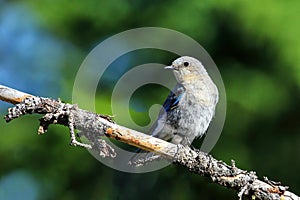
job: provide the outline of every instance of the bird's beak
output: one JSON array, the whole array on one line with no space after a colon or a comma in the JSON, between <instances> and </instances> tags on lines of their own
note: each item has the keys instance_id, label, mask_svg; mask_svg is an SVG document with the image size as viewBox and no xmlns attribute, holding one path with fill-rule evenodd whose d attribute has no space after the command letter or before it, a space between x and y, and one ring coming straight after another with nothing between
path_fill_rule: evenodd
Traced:
<instances>
[{"instance_id":1,"label":"bird's beak","mask_svg":"<svg viewBox=\"0 0 300 200\"><path fill-rule=\"evenodd\" d=\"M175 69L173 65L169 66L164 67L164 69L170 70L174 70Z\"/></svg>"}]
</instances>

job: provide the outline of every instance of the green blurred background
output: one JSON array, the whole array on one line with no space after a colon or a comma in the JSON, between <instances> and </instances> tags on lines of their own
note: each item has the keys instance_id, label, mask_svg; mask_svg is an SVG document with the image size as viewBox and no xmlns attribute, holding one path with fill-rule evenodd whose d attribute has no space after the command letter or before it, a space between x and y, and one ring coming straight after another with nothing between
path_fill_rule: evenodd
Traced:
<instances>
[{"instance_id":1,"label":"green blurred background","mask_svg":"<svg viewBox=\"0 0 300 200\"><path fill-rule=\"evenodd\" d=\"M228 163L232 159L236 160L237 166L249 170L255 170L260 177L265 176L289 186L291 191L300 192L300 177L298 173L300 166L300 126L299 122L300 78L300 1L283 2L279 1L239 1L235 0L219 1L132 1L98 1L94 0L78 1L36 1L32 0L16 1L2 1L0 3L0 83L12 87L37 95L58 98L71 103L72 88L76 73L81 63L90 50L103 40L117 33L133 28L148 26L164 27L179 31L197 40L209 53L219 68L226 88L227 96L227 117L223 132L217 144L211 153L215 157ZM130 174L113 170L105 166L89 154L86 150L69 146L68 128L53 125L47 134L37 137L38 116L27 116L7 124L0 119L0 199L145 199L237 199L237 193L212 183L206 178L194 175L177 166L171 166L155 172L144 174ZM112 87L119 75L137 64L153 62L170 63L175 57L167 52L150 50L138 52L116 62L108 74L104 85L96 95L98 108L97 112L110 114L109 104ZM168 92L164 87L145 87L136 94L137 101L143 98L143 103L137 107L146 107L154 103L161 103ZM133 116L137 123L148 124L147 112L136 114L134 102L132 108ZM10 105L0 101L0 110L3 117ZM119 74L112 78L111 74Z\"/></svg>"}]
</instances>

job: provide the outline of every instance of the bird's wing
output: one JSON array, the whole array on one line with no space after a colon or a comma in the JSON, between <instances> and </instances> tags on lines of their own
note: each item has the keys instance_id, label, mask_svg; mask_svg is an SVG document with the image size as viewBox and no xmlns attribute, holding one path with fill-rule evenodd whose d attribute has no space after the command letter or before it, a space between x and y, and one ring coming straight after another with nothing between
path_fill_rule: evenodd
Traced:
<instances>
[{"instance_id":1,"label":"bird's wing","mask_svg":"<svg viewBox=\"0 0 300 200\"><path fill-rule=\"evenodd\" d=\"M184 86L178 83L177 84L174 88L169 94L163 105L163 106L160 111L158 117L156 121L153 125L150 130L150 133L152 133L152 136L167 140L169 138L160 137L159 134L163 130L165 123L165 121L167 117L167 113L174 109L176 109L183 95L185 90Z\"/></svg>"},{"instance_id":2,"label":"bird's wing","mask_svg":"<svg viewBox=\"0 0 300 200\"><path fill-rule=\"evenodd\" d=\"M166 130L165 125L167 116L167 112L169 112L177 107L184 93L185 89L179 82L169 94L163 105L163 106L160 111L157 119L153 125L152 126L149 132L150 132L152 136L165 140L167 140L171 139L171 135L167 132L170 130ZM151 156L155 155L154 153L145 151L140 149L138 149L135 155L130 159L129 163L134 164L140 159L144 160L151 157ZM147 153L146 155L141 153Z\"/></svg>"},{"instance_id":3,"label":"bird's wing","mask_svg":"<svg viewBox=\"0 0 300 200\"><path fill-rule=\"evenodd\" d=\"M176 108L177 107L179 102L182 97L183 93L184 93L185 89L182 85L178 83L175 87L170 93L164 103L162 109L167 112Z\"/></svg>"}]
</instances>

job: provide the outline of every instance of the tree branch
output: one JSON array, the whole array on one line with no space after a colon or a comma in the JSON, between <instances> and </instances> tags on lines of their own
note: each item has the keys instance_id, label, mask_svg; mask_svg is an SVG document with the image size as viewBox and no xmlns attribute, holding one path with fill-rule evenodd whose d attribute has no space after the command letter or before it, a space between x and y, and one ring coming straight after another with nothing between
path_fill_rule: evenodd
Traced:
<instances>
[{"instance_id":1,"label":"tree branch","mask_svg":"<svg viewBox=\"0 0 300 200\"><path fill-rule=\"evenodd\" d=\"M114 123L109 116L94 113L80 109L75 105L64 103L59 100L55 100L48 98L38 97L25 93L0 85L0 100L2 100L17 105L9 109L5 119L7 122L23 115L35 113L44 115L40 120L39 134L45 133L50 124L61 124L70 128L71 145L82 147L95 150L103 157L107 156L114 157L116 156L114 149L103 140L103 136L109 137L128 144L160 155L176 164L180 165L186 168L191 172L208 177L214 182L218 184L238 191L238 195L240 199L244 197L260 199L287 199L300 200L298 196L288 191L288 187L269 180L265 176L264 180L259 180L255 172L242 170L236 167L233 160L230 166L221 161L217 160L210 155L195 149L185 146L173 144L127 128ZM82 132L89 141L95 141L88 144L84 144L78 141L74 131L75 128Z\"/></svg>"}]
</instances>

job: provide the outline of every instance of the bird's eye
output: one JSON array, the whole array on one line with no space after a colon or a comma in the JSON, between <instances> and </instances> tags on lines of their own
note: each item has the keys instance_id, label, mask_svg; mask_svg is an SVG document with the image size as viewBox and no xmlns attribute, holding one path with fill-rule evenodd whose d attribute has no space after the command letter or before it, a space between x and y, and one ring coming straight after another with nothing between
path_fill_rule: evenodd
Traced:
<instances>
[{"instance_id":1,"label":"bird's eye","mask_svg":"<svg viewBox=\"0 0 300 200\"><path fill-rule=\"evenodd\" d=\"M185 62L182 64L186 67L189 66L189 62Z\"/></svg>"}]
</instances>

